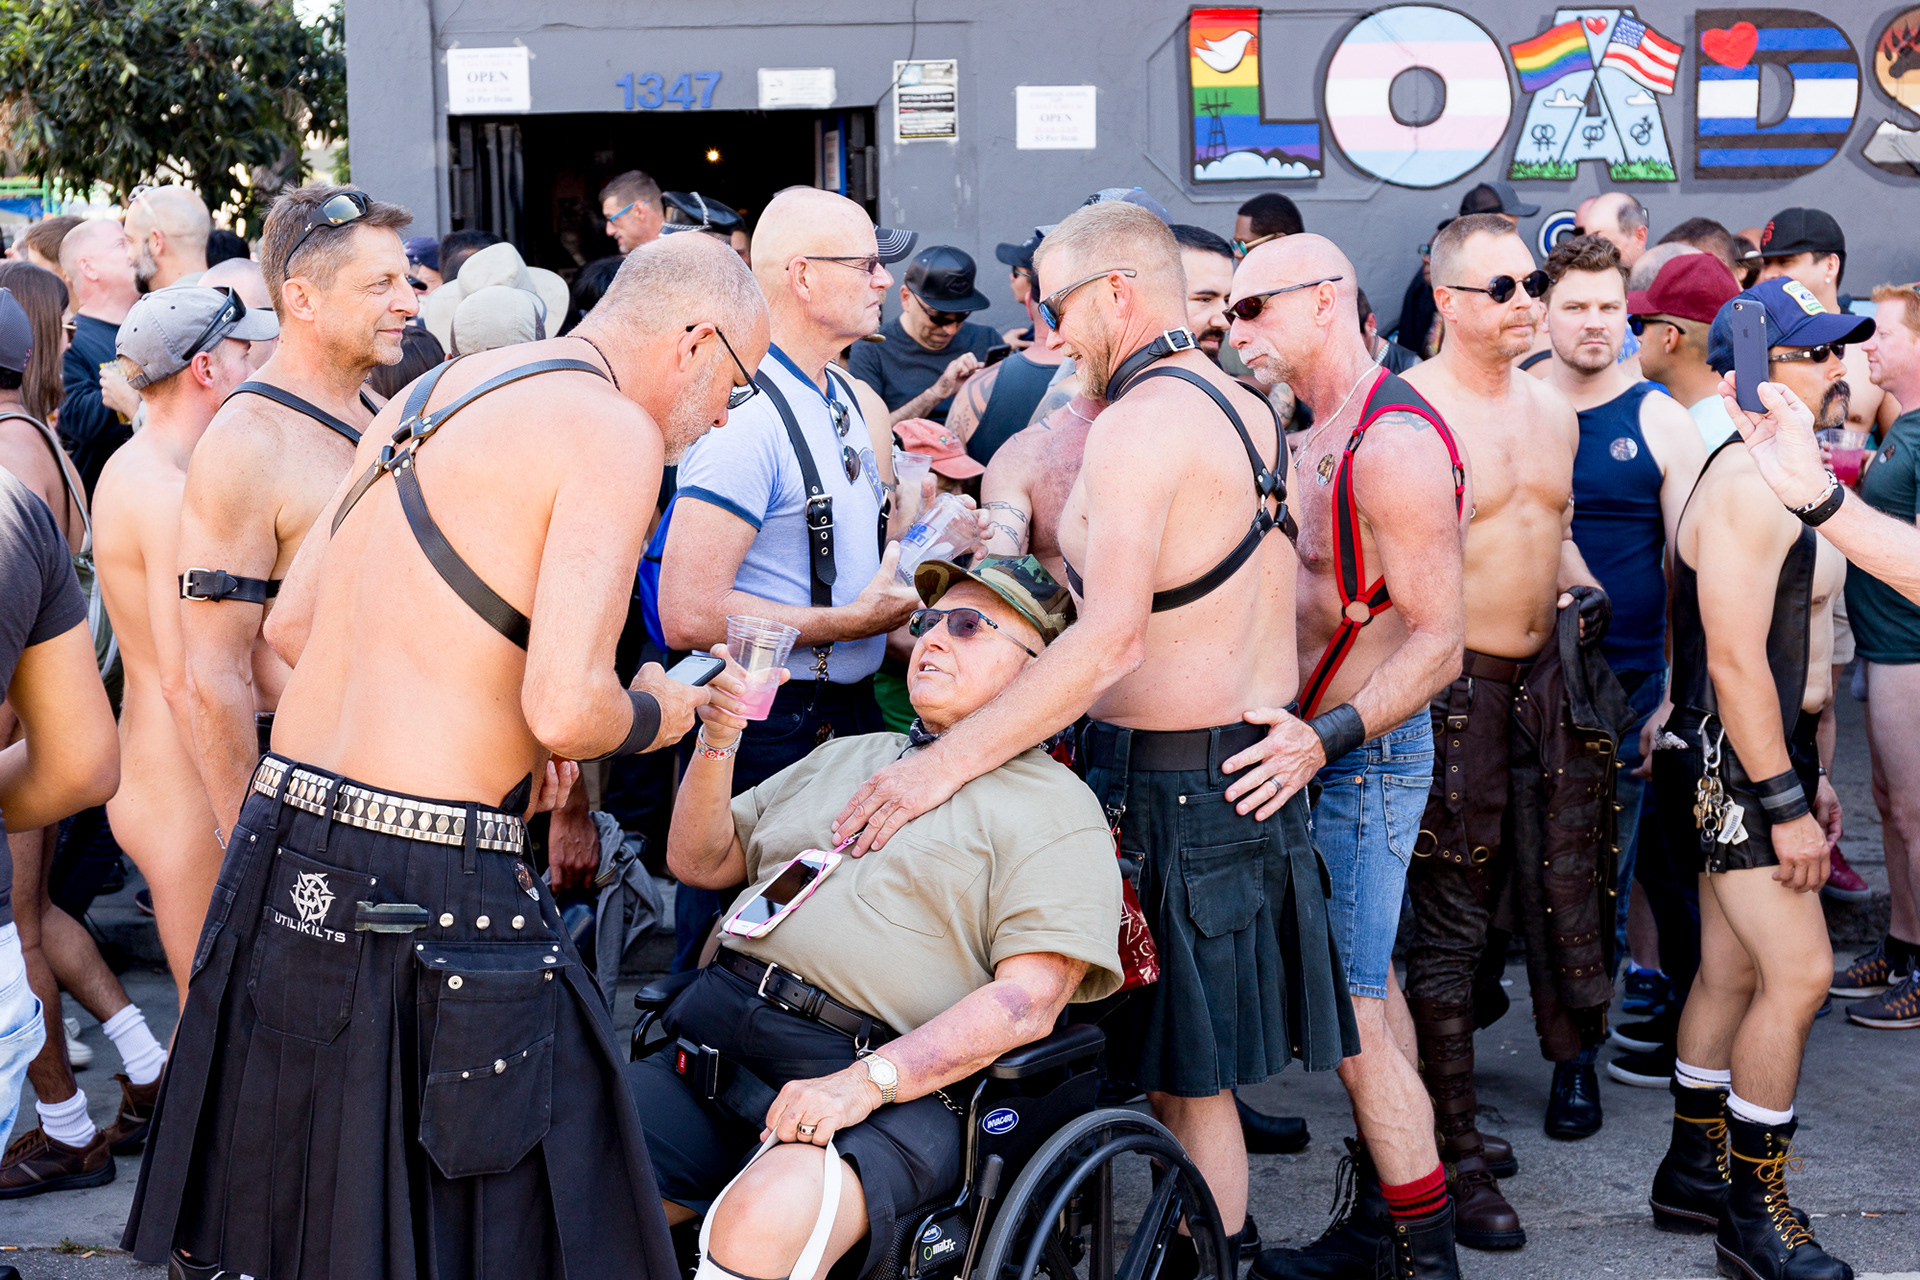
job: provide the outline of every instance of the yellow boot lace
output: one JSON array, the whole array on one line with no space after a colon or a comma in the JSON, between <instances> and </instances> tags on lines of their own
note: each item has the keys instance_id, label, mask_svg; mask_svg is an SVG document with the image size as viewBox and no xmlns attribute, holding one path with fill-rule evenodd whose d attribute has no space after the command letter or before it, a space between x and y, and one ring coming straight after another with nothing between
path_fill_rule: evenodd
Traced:
<instances>
[{"instance_id":1,"label":"yellow boot lace","mask_svg":"<svg viewBox=\"0 0 1920 1280\"><path fill-rule=\"evenodd\" d=\"M1728 1127L1724 1113L1704 1119L1682 1116L1675 1116L1684 1122L1704 1127L1704 1135L1714 1146L1717 1171L1722 1181L1730 1179Z\"/></svg>"},{"instance_id":2,"label":"yellow boot lace","mask_svg":"<svg viewBox=\"0 0 1920 1280\"><path fill-rule=\"evenodd\" d=\"M1803 1243L1812 1242L1814 1238L1793 1214L1784 1183L1785 1171L1800 1172L1803 1162L1799 1157L1794 1156L1790 1146L1769 1157L1755 1158L1733 1152L1733 1156L1756 1166L1755 1174L1765 1189L1764 1200L1771 1219L1773 1230L1785 1249L1790 1250Z\"/></svg>"}]
</instances>

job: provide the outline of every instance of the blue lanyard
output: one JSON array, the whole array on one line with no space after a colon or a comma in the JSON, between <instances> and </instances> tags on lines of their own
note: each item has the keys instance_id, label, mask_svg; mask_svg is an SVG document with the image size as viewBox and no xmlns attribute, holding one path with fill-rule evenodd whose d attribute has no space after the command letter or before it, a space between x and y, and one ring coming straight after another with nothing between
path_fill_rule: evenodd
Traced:
<instances>
[{"instance_id":1,"label":"blue lanyard","mask_svg":"<svg viewBox=\"0 0 1920 1280\"><path fill-rule=\"evenodd\" d=\"M790 370L801 383L821 396L828 409L830 425L834 428L837 439L844 439L848 432L849 408L836 399L834 393L835 381L831 375L822 372L828 386L825 392L793 362L791 358L776 345L770 345L769 354Z\"/></svg>"}]
</instances>

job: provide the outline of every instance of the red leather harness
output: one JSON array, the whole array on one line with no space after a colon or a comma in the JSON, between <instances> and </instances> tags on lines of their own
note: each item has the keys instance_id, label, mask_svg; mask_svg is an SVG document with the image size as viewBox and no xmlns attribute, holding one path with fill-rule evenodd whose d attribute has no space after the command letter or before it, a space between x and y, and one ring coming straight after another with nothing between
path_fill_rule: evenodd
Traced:
<instances>
[{"instance_id":1,"label":"red leather harness","mask_svg":"<svg viewBox=\"0 0 1920 1280\"><path fill-rule=\"evenodd\" d=\"M1319 710L1319 703L1364 628L1376 616L1393 606L1383 574L1362 587L1366 574L1361 538L1361 521L1353 495L1352 460L1368 429L1387 413L1409 412L1428 420L1448 451L1452 465L1457 515L1464 510L1465 471L1456 442L1438 412L1398 376L1383 368L1363 405L1360 421L1351 433L1333 480L1333 539L1338 568L1337 584L1342 608L1341 620L1300 693L1301 718L1310 718Z\"/></svg>"}]
</instances>

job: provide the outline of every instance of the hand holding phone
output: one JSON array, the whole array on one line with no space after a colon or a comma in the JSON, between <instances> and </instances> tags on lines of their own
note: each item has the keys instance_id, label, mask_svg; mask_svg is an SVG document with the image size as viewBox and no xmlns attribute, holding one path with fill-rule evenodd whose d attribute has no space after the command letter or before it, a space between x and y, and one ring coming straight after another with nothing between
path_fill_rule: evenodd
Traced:
<instances>
[{"instance_id":1,"label":"hand holding phone","mask_svg":"<svg viewBox=\"0 0 1920 1280\"><path fill-rule=\"evenodd\" d=\"M726 668L725 659L706 654L692 653L666 672L666 678L694 687L705 686Z\"/></svg>"},{"instance_id":2,"label":"hand holding phone","mask_svg":"<svg viewBox=\"0 0 1920 1280\"><path fill-rule=\"evenodd\" d=\"M1759 384L1768 380L1769 368L1765 307L1758 302L1750 299L1735 299L1730 306L1730 327L1735 366L1736 403L1749 414L1764 415L1767 410L1759 395Z\"/></svg>"},{"instance_id":3,"label":"hand holding phone","mask_svg":"<svg viewBox=\"0 0 1920 1280\"><path fill-rule=\"evenodd\" d=\"M989 347L983 359L983 365L990 367L1007 358L1012 352L1011 344L994 344Z\"/></svg>"}]
</instances>

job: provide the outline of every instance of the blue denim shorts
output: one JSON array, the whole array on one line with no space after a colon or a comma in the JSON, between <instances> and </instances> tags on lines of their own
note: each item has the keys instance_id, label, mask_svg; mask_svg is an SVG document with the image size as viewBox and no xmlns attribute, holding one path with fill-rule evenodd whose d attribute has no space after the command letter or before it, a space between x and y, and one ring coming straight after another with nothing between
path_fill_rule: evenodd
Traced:
<instances>
[{"instance_id":1,"label":"blue denim shorts","mask_svg":"<svg viewBox=\"0 0 1920 1280\"><path fill-rule=\"evenodd\" d=\"M1316 777L1322 791L1312 816L1313 837L1331 876L1330 922L1352 996L1384 999L1400 917L1407 872L1432 781L1434 756L1430 713L1424 707L1401 726L1366 743L1324 767Z\"/></svg>"}]
</instances>

